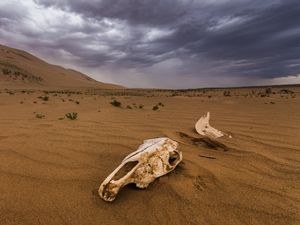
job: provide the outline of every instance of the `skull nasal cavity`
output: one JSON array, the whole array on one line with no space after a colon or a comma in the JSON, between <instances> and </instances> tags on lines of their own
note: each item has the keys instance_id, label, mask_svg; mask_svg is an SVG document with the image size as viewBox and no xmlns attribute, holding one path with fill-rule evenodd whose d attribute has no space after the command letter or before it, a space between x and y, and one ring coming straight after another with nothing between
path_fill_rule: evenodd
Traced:
<instances>
[{"instance_id":1,"label":"skull nasal cavity","mask_svg":"<svg viewBox=\"0 0 300 225\"><path fill-rule=\"evenodd\" d=\"M138 161L135 161L131 162L127 162L117 173L113 178L113 180L117 180L123 177L133 169L138 163Z\"/></svg>"},{"instance_id":2,"label":"skull nasal cavity","mask_svg":"<svg viewBox=\"0 0 300 225\"><path fill-rule=\"evenodd\" d=\"M179 156L177 152L171 152L169 156L169 160L168 161L171 166L174 166L175 165L179 158Z\"/></svg>"}]
</instances>

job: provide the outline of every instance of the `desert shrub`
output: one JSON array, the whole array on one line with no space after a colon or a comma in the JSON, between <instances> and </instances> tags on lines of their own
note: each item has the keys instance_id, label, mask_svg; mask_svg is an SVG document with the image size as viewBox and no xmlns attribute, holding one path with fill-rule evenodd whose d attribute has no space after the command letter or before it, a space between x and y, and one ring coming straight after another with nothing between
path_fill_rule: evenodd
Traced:
<instances>
[{"instance_id":1,"label":"desert shrub","mask_svg":"<svg viewBox=\"0 0 300 225\"><path fill-rule=\"evenodd\" d=\"M6 68L5 68L2 69L3 74L8 75L12 72L8 69Z\"/></svg>"},{"instance_id":2,"label":"desert shrub","mask_svg":"<svg viewBox=\"0 0 300 225\"><path fill-rule=\"evenodd\" d=\"M129 105L128 104L126 108L128 109L132 109L133 108Z\"/></svg>"},{"instance_id":3,"label":"desert shrub","mask_svg":"<svg viewBox=\"0 0 300 225\"><path fill-rule=\"evenodd\" d=\"M267 95L263 93L260 93L260 97L266 97Z\"/></svg>"},{"instance_id":4,"label":"desert shrub","mask_svg":"<svg viewBox=\"0 0 300 225\"><path fill-rule=\"evenodd\" d=\"M282 89L281 91L280 89L280 94L294 94L294 92L288 89Z\"/></svg>"},{"instance_id":5,"label":"desert shrub","mask_svg":"<svg viewBox=\"0 0 300 225\"><path fill-rule=\"evenodd\" d=\"M225 90L223 93L223 95L227 97L231 96L231 92L229 90Z\"/></svg>"},{"instance_id":6,"label":"desert shrub","mask_svg":"<svg viewBox=\"0 0 300 225\"><path fill-rule=\"evenodd\" d=\"M15 93L11 91L6 91L6 93L10 95L14 95Z\"/></svg>"},{"instance_id":7,"label":"desert shrub","mask_svg":"<svg viewBox=\"0 0 300 225\"><path fill-rule=\"evenodd\" d=\"M142 105L141 103L139 106L139 109L143 109L144 107L143 103Z\"/></svg>"},{"instance_id":8,"label":"desert shrub","mask_svg":"<svg viewBox=\"0 0 300 225\"><path fill-rule=\"evenodd\" d=\"M160 108L156 105L154 106L153 106L152 110L155 111L156 111Z\"/></svg>"},{"instance_id":9,"label":"desert shrub","mask_svg":"<svg viewBox=\"0 0 300 225\"><path fill-rule=\"evenodd\" d=\"M49 97L45 95L46 96L39 96L38 98L44 101L48 101L49 99Z\"/></svg>"},{"instance_id":10,"label":"desert shrub","mask_svg":"<svg viewBox=\"0 0 300 225\"><path fill-rule=\"evenodd\" d=\"M269 87L265 89L266 96L267 95L273 94L272 93L272 88Z\"/></svg>"},{"instance_id":11,"label":"desert shrub","mask_svg":"<svg viewBox=\"0 0 300 225\"><path fill-rule=\"evenodd\" d=\"M74 112L69 113L65 114L65 118L66 117L71 120L76 120L78 116L78 113Z\"/></svg>"},{"instance_id":12,"label":"desert shrub","mask_svg":"<svg viewBox=\"0 0 300 225\"><path fill-rule=\"evenodd\" d=\"M80 102L78 101L74 102L77 104L80 104Z\"/></svg>"},{"instance_id":13,"label":"desert shrub","mask_svg":"<svg viewBox=\"0 0 300 225\"><path fill-rule=\"evenodd\" d=\"M41 119L45 118L45 115L38 113L36 114L36 118Z\"/></svg>"},{"instance_id":14,"label":"desert shrub","mask_svg":"<svg viewBox=\"0 0 300 225\"><path fill-rule=\"evenodd\" d=\"M112 105L116 107L121 107L122 104L120 104L122 103L116 100L112 100L114 101L110 102L111 104Z\"/></svg>"},{"instance_id":15,"label":"desert shrub","mask_svg":"<svg viewBox=\"0 0 300 225\"><path fill-rule=\"evenodd\" d=\"M158 103L154 106L153 106L152 110L156 111L157 109L158 111L159 107L163 107L166 106L162 103L160 102Z\"/></svg>"}]
</instances>

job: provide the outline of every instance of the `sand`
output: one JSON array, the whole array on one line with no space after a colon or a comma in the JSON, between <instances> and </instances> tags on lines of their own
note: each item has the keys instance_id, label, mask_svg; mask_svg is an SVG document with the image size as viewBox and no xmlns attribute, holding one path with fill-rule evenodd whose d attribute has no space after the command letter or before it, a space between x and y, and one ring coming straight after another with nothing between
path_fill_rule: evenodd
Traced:
<instances>
[{"instance_id":1,"label":"sand","mask_svg":"<svg viewBox=\"0 0 300 225\"><path fill-rule=\"evenodd\" d=\"M84 74L77 71L50 64L43 60L25 51L5 46L0 44L0 89L5 88L13 89L17 88L20 89L24 88L31 89L49 89L58 88L62 89L67 88L96 88L109 89L122 88L121 86L107 83L99 82Z\"/></svg>"},{"instance_id":2,"label":"sand","mask_svg":"<svg viewBox=\"0 0 300 225\"><path fill-rule=\"evenodd\" d=\"M296 94L279 94L279 89L273 89L276 93L264 98L258 89L233 89L229 97L223 96L223 90L189 91L183 92L135 90L109 91L89 91L77 90L81 93L45 93L41 91L0 90L0 224L16 225L49 224L90 224L210 224L275 224L300 224L300 87L291 87ZM152 183L146 190L140 190L131 185L121 191L114 202L108 203L100 199L96 192L100 184L125 156L135 150L144 139L166 136L178 141L184 158L182 163L174 171ZM221 138L216 141L202 139L193 129L196 121L209 110L211 114L211 125L224 132L231 134L233 138ZM72 121L62 117L69 112L78 112L78 118ZM122 103L122 108L115 107L110 104L113 98ZM151 109L160 101L165 105L155 111ZM48 102L37 97L45 95L49 96ZM37 118L37 114L45 116L41 119ZM132 109L126 109L126 105L131 105ZM142 110L138 105L143 104Z\"/></svg>"}]
</instances>

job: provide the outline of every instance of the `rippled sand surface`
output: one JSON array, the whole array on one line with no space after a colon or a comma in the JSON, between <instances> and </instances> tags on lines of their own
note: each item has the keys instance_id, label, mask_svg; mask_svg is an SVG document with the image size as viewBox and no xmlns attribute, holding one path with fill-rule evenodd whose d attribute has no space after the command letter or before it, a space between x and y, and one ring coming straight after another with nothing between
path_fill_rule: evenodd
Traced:
<instances>
[{"instance_id":1,"label":"rippled sand surface","mask_svg":"<svg viewBox=\"0 0 300 225\"><path fill-rule=\"evenodd\" d=\"M237 94L229 97L213 92L193 97L184 93L172 95L161 93L145 96L141 94L119 94L113 97L108 94L91 93L85 94L68 93L47 94L49 101L37 98L45 93L39 91L27 92L0 90L0 224L73 224L229 224L295 224L300 224L300 96L295 88L297 96L273 94L269 97L265 97ZM166 136L179 142L184 158L183 162L171 173L157 180L144 190L137 189L132 184L123 189L113 203L107 203L98 198L97 191L100 184L125 156L136 149L144 139ZM207 145L194 131L194 124L207 111L211 111L211 125L232 135L232 139L224 138L218 139L222 146ZM73 121L62 117L69 112L78 112L78 119ZM110 103L114 98L121 102L123 108L114 107ZM151 108L161 101L165 106L156 111ZM45 115L42 119L37 118L36 114ZM126 105L131 105L133 109L126 109Z\"/></svg>"}]
</instances>

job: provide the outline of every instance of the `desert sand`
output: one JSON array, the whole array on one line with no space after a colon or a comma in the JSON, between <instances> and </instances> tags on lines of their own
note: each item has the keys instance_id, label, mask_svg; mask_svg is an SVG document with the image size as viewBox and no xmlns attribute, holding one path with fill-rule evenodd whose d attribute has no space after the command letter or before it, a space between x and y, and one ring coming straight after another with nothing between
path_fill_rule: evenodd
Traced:
<instances>
[{"instance_id":1,"label":"desert sand","mask_svg":"<svg viewBox=\"0 0 300 225\"><path fill-rule=\"evenodd\" d=\"M68 88L95 88L110 89L121 88L121 86L117 85L99 82L80 72L71 69L67 69L57 65L53 65L29 53L22 50L9 47L0 44L0 88L9 88L13 89L18 88L42 89L61 88L59 89Z\"/></svg>"},{"instance_id":2,"label":"desert sand","mask_svg":"<svg viewBox=\"0 0 300 225\"><path fill-rule=\"evenodd\" d=\"M300 87L275 87L266 92L266 88L228 89L214 89L179 91L139 90L121 90L75 89L63 92L55 89L50 91L10 88L0 90L0 224L31 224L90 224L206 224L259 224L263 225L300 224ZM146 139L166 136L178 142L183 153L183 160L175 170L167 175L158 179L145 190L140 190L131 184L121 191L114 202L108 203L100 199L97 192L100 184L125 156L133 151ZM231 139L224 137L214 140L204 139L194 131L194 123L209 110L211 114L211 125L224 132L233 135ZM77 112L79 117L75 120L66 119L65 114L70 112ZM109 103L115 99L122 103L121 107L116 107ZM156 110L152 108L160 102L164 104Z\"/></svg>"}]
</instances>

